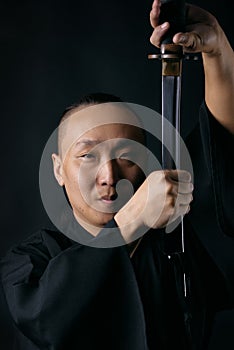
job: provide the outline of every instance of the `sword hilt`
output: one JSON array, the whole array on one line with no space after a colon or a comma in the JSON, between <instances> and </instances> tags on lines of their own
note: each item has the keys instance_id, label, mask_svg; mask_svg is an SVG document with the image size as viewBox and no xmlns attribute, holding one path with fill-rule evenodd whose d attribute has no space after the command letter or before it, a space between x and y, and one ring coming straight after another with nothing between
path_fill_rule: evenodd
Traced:
<instances>
[{"instance_id":1,"label":"sword hilt","mask_svg":"<svg viewBox=\"0 0 234 350\"><path fill-rule=\"evenodd\" d=\"M161 8L159 20L159 24L161 24L165 22L169 22L170 23L170 27L169 29L163 38L162 43L163 44L172 44L173 42L173 36L178 32L183 32L185 29L185 20L186 18L185 13L186 15L185 6L185 0L161 0Z\"/></svg>"},{"instance_id":2,"label":"sword hilt","mask_svg":"<svg viewBox=\"0 0 234 350\"><path fill-rule=\"evenodd\" d=\"M148 55L149 58L159 58L163 60L168 60L172 62L176 60L181 60L183 56L183 50L182 46L173 43L173 37L177 32L184 31L185 27L185 0L161 0L161 7L159 20L159 24L166 22L166 21L170 23L170 27L165 35L162 40L160 49L161 53L158 55Z\"/></svg>"},{"instance_id":3,"label":"sword hilt","mask_svg":"<svg viewBox=\"0 0 234 350\"><path fill-rule=\"evenodd\" d=\"M173 36L178 32L182 32L185 30L186 16L185 0L161 0L161 7L159 20L159 24L166 22L170 22L170 27L165 35L162 40L160 49L160 53L150 54L148 56L149 59L158 59L167 60L172 63L176 60L180 60L183 59L191 61L197 61L200 57L196 54L188 54L184 55L183 51L183 47L181 45L177 45L173 43ZM177 71L179 73L178 68Z\"/></svg>"}]
</instances>

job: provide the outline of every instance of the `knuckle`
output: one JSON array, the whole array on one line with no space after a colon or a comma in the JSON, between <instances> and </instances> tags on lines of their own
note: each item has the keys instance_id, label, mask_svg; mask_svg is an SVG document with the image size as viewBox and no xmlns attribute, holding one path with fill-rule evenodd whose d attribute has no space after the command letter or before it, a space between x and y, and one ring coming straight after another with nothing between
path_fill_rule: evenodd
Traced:
<instances>
[{"instance_id":1,"label":"knuckle","mask_svg":"<svg viewBox=\"0 0 234 350\"><path fill-rule=\"evenodd\" d=\"M155 42L154 38L153 33L150 38L150 43L154 45L155 43Z\"/></svg>"},{"instance_id":2,"label":"knuckle","mask_svg":"<svg viewBox=\"0 0 234 350\"><path fill-rule=\"evenodd\" d=\"M191 174L187 171L183 171L182 176L182 180L183 180L189 183L191 182Z\"/></svg>"},{"instance_id":3,"label":"knuckle","mask_svg":"<svg viewBox=\"0 0 234 350\"><path fill-rule=\"evenodd\" d=\"M166 181L167 182L169 182L171 177L171 173L170 170L166 170L168 169L162 171L162 179Z\"/></svg>"},{"instance_id":4,"label":"knuckle","mask_svg":"<svg viewBox=\"0 0 234 350\"><path fill-rule=\"evenodd\" d=\"M150 38L150 43L153 44L153 45L158 47L159 46L159 42L155 36L154 33L153 33Z\"/></svg>"},{"instance_id":5,"label":"knuckle","mask_svg":"<svg viewBox=\"0 0 234 350\"><path fill-rule=\"evenodd\" d=\"M168 220L168 219L173 217L177 215L177 213L176 215L177 209L173 206L169 206L171 207L168 207L166 212L165 215L166 219Z\"/></svg>"},{"instance_id":6,"label":"knuckle","mask_svg":"<svg viewBox=\"0 0 234 350\"><path fill-rule=\"evenodd\" d=\"M163 170L157 170L155 171L154 171L149 175L152 180L154 181L163 182L165 179L165 175Z\"/></svg>"},{"instance_id":7,"label":"knuckle","mask_svg":"<svg viewBox=\"0 0 234 350\"><path fill-rule=\"evenodd\" d=\"M160 175L160 171L155 171L151 172L148 176L148 179L151 181L156 181L157 179Z\"/></svg>"},{"instance_id":8,"label":"knuckle","mask_svg":"<svg viewBox=\"0 0 234 350\"><path fill-rule=\"evenodd\" d=\"M183 210L182 211L181 215L185 215L189 213L190 209L190 208L189 204L188 206L184 206Z\"/></svg>"},{"instance_id":9,"label":"knuckle","mask_svg":"<svg viewBox=\"0 0 234 350\"><path fill-rule=\"evenodd\" d=\"M158 47L160 47L160 37L158 29L158 27L156 27L153 32L150 38L150 43Z\"/></svg>"},{"instance_id":10,"label":"knuckle","mask_svg":"<svg viewBox=\"0 0 234 350\"><path fill-rule=\"evenodd\" d=\"M218 22L215 16L210 13L209 14L209 20L210 26L215 28L218 27Z\"/></svg>"},{"instance_id":11,"label":"knuckle","mask_svg":"<svg viewBox=\"0 0 234 350\"><path fill-rule=\"evenodd\" d=\"M166 192L167 194L171 194L173 191L173 184L172 184L168 182L166 182Z\"/></svg>"},{"instance_id":12,"label":"knuckle","mask_svg":"<svg viewBox=\"0 0 234 350\"><path fill-rule=\"evenodd\" d=\"M169 197L168 195L167 202L167 206L169 210L173 209L174 211L175 205L175 201L176 203L175 198L175 197L171 195Z\"/></svg>"}]
</instances>

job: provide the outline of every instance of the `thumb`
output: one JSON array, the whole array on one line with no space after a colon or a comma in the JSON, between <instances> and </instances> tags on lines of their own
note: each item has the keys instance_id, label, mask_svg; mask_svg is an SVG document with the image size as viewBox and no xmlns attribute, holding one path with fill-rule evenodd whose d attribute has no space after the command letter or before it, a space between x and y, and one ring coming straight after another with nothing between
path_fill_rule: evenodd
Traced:
<instances>
[{"instance_id":1,"label":"thumb","mask_svg":"<svg viewBox=\"0 0 234 350\"><path fill-rule=\"evenodd\" d=\"M194 32L191 32L187 33L179 33L175 34L173 38L173 42L178 45L182 45L187 52L197 52L201 51L202 43L201 37L196 33Z\"/></svg>"}]
</instances>

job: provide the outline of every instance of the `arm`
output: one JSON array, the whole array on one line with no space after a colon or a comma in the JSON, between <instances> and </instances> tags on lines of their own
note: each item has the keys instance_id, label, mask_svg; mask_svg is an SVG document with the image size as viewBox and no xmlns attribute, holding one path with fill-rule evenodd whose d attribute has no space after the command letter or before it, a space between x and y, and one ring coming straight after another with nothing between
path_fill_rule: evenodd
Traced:
<instances>
[{"instance_id":1,"label":"arm","mask_svg":"<svg viewBox=\"0 0 234 350\"><path fill-rule=\"evenodd\" d=\"M135 285L126 286L125 280L132 280L133 271L125 247L110 249L93 248L74 244L62 250L58 248L58 244L47 231L42 232L22 243L17 247L12 249L1 262L1 276L5 294L12 317L18 329L40 349L51 349L72 348L79 338L80 347L90 349L92 342L101 332L100 328L106 325L105 321L100 322L100 315L105 316L111 326L110 316L106 315L108 311L115 312L114 307L119 308L126 294L125 287L130 289L130 293L134 293ZM87 338L89 331L92 332L92 338ZM111 300L116 300L113 306Z\"/></svg>"},{"instance_id":2,"label":"arm","mask_svg":"<svg viewBox=\"0 0 234 350\"><path fill-rule=\"evenodd\" d=\"M173 40L175 44L181 44L186 52L202 52L205 79L205 100L208 107L212 114L217 120L223 126L232 133L234 133L234 53L225 35L216 18L208 12L198 7L187 4L186 33L178 33L174 36ZM154 0L150 14L150 18L151 24L154 29L150 40L153 45L160 47L160 42L163 36L169 28L169 22L159 25L160 6L160 0Z\"/></svg>"},{"instance_id":3,"label":"arm","mask_svg":"<svg viewBox=\"0 0 234 350\"><path fill-rule=\"evenodd\" d=\"M223 31L215 17L206 11L198 7L187 4L187 24L185 33L177 33L172 40L177 44L183 45L185 51L190 52L202 52L205 77L205 101L208 108L211 113L206 113L205 109L201 114L200 123L200 127L202 138L202 142L201 157L206 156L206 165L209 170L206 174L209 177L204 182L204 174L196 188L200 189L200 183L205 182L212 183L215 194L217 210L222 227L232 227L226 229L227 233L233 231L233 215L231 211L232 206L233 186L230 180L233 177L232 162L230 150L233 149L234 117L234 56L233 51ZM159 26L160 6L160 1L155 0L150 13L150 18L151 24L154 29L151 38L151 43L158 47L163 36L169 28L169 23L166 22ZM193 160L193 164L201 171L199 159ZM196 140L193 141L196 146Z\"/></svg>"}]
</instances>

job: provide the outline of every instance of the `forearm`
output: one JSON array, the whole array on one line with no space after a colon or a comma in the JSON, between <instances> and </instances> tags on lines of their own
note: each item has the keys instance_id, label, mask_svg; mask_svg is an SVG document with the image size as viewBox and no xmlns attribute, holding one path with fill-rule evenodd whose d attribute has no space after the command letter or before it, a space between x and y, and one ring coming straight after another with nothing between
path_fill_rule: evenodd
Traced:
<instances>
[{"instance_id":1,"label":"forearm","mask_svg":"<svg viewBox=\"0 0 234 350\"><path fill-rule=\"evenodd\" d=\"M204 67L205 79L205 100L208 107L212 114L218 121L221 124L232 133L234 133L234 55L233 50L221 28L219 29L221 31L220 38L220 47L217 53L202 53Z\"/></svg>"},{"instance_id":2,"label":"forearm","mask_svg":"<svg viewBox=\"0 0 234 350\"><path fill-rule=\"evenodd\" d=\"M135 202L130 201L115 215L114 219L116 222L118 226L122 236L128 245L143 235L147 230L142 223L140 219L141 214L140 212L141 210L140 205L138 208ZM135 212L134 213L131 220L131 212Z\"/></svg>"},{"instance_id":3,"label":"forearm","mask_svg":"<svg viewBox=\"0 0 234 350\"><path fill-rule=\"evenodd\" d=\"M37 276L31 277L32 264L31 261L36 261L35 270L39 270L43 261L43 256L33 256L22 254L11 253L5 257L2 265L1 274L6 297L11 314L19 330L29 339L41 349L46 349L50 347L54 349L62 348L66 348L63 344L68 338L74 336L74 318L76 323L77 328L75 336L81 340L88 328L87 323L95 324L97 312L95 313L98 304L95 302L97 295L105 292L104 287L108 280L110 289L114 282L121 285L124 272L124 268L131 264L125 248L109 249L100 249L84 246L74 245L51 259L41 277ZM99 301L105 308L105 298ZM29 251L33 249L28 247Z\"/></svg>"}]
</instances>

